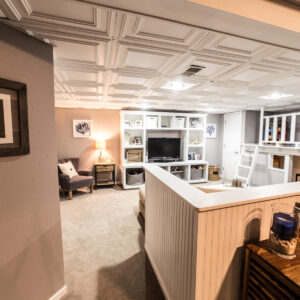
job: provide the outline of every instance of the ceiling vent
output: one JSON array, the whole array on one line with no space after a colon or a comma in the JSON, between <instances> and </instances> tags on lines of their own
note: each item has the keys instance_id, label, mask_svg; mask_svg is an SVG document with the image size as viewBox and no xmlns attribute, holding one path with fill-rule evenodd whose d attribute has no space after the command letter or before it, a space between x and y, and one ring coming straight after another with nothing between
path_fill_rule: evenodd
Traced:
<instances>
[{"instance_id":1,"label":"ceiling vent","mask_svg":"<svg viewBox=\"0 0 300 300\"><path fill-rule=\"evenodd\" d=\"M195 65L190 65L190 66L187 70L182 73L182 76L189 77L193 76L199 72L206 67Z\"/></svg>"}]
</instances>

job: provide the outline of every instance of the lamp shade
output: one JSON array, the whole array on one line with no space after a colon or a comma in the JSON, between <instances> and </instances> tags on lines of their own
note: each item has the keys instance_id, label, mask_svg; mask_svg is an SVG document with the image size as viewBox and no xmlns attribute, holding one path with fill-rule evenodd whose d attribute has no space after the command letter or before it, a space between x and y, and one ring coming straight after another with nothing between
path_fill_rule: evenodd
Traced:
<instances>
[{"instance_id":1,"label":"lamp shade","mask_svg":"<svg viewBox=\"0 0 300 300\"><path fill-rule=\"evenodd\" d=\"M105 150L106 148L106 141L104 140L96 140L95 147L96 150Z\"/></svg>"}]
</instances>

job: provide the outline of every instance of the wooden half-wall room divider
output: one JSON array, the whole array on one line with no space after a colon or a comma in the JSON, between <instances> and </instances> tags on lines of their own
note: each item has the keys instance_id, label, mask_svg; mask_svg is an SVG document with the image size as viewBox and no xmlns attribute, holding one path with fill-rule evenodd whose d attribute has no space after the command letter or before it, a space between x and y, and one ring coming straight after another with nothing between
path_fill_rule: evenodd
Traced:
<instances>
[{"instance_id":1,"label":"wooden half-wall room divider","mask_svg":"<svg viewBox=\"0 0 300 300\"><path fill-rule=\"evenodd\" d=\"M293 204L300 201L300 183L291 183L268 186L241 189L232 191L205 194L193 186L179 179L157 166L151 165L146 165L145 216L145 249L167 300L208 300L212 299L233 300L241 299L241 288L244 247L246 243L267 239L269 234L272 210L271 205L280 202L288 204Z\"/></svg>"}]
</instances>

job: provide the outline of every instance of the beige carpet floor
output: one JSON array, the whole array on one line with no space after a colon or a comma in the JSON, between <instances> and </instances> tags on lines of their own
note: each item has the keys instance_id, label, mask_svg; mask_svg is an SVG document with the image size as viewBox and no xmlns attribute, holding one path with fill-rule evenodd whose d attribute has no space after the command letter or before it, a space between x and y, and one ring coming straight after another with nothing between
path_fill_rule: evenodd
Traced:
<instances>
[{"instance_id":1,"label":"beige carpet floor","mask_svg":"<svg viewBox=\"0 0 300 300\"><path fill-rule=\"evenodd\" d=\"M138 212L138 190L127 190L107 188L95 190L93 194L85 193L75 193L72 201L61 197L61 212L64 256L65 272L65 279L69 293L62 300L142 300L146 299L155 300L164 298L148 260L145 260L144 243L144 236L137 218ZM208 184L216 184L215 181Z\"/></svg>"},{"instance_id":2,"label":"beige carpet floor","mask_svg":"<svg viewBox=\"0 0 300 300\"><path fill-rule=\"evenodd\" d=\"M145 256L143 247L144 237L137 219L138 209L138 190L115 190L110 188L97 190L92 194L75 194L73 200L61 199L61 209L64 255L65 267L65 279L69 293L62 299L67 300L115 300L129 299L138 300L146 299L145 274Z\"/></svg>"}]
</instances>

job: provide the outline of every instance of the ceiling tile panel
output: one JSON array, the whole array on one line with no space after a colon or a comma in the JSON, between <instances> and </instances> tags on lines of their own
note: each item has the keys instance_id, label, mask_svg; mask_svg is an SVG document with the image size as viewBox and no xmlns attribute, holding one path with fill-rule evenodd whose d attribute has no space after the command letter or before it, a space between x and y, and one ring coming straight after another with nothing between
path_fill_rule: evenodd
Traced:
<instances>
[{"instance_id":1,"label":"ceiling tile panel","mask_svg":"<svg viewBox=\"0 0 300 300\"><path fill-rule=\"evenodd\" d=\"M70 1L50 0L52 1L31 0L29 1L33 11L33 15L39 16L56 20L60 20L66 22L76 22L80 23L81 22L85 24L94 24L95 20L95 16L96 8L78 3Z\"/></svg>"},{"instance_id":2,"label":"ceiling tile panel","mask_svg":"<svg viewBox=\"0 0 300 300\"><path fill-rule=\"evenodd\" d=\"M7 23L43 41L54 45L55 98L57 107L113 108L118 109L125 107L137 108L148 107L162 109L199 110L218 113L244 109L257 109L264 105L269 110L282 109L284 104L293 107L300 102L300 52L276 46L185 25L151 17L105 8L84 1L38 0L27 0L26 6L20 4L15 12L0 11L0 15L10 18ZM290 98L283 101L268 100L259 98L275 92L291 94ZM181 85L191 85L185 90L178 91L165 89L171 81L182 82ZM192 73L183 73L194 66L203 68L199 71Z\"/></svg>"}]
</instances>

